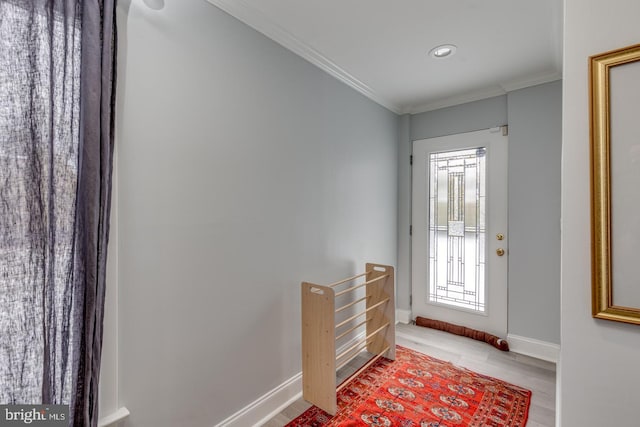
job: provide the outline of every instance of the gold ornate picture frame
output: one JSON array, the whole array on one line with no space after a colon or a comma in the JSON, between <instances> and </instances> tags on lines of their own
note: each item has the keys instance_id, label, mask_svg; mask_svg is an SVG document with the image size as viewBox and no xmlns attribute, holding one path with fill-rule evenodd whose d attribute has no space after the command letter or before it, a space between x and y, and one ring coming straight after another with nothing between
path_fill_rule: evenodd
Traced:
<instances>
[{"instance_id":1,"label":"gold ornate picture frame","mask_svg":"<svg viewBox=\"0 0 640 427\"><path fill-rule=\"evenodd\" d=\"M591 207L592 290L592 316L598 318L640 325L640 44L607 52L590 57L589 66L590 89Z\"/></svg>"}]
</instances>

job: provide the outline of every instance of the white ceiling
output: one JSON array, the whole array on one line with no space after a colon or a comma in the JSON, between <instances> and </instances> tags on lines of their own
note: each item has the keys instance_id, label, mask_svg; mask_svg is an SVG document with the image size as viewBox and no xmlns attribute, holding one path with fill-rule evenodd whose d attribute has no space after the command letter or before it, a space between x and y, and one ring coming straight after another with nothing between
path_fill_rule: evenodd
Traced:
<instances>
[{"instance_id":1,"label":"white ceiling","mask_svg":"<svg viewBox=\"0 0 640 427\"><path fill-rule=\"evenodd\" d=\"M213 4L323 69L380 104L397 113L416 113L498 95L524 87L560 79L562 75L562 0L207 0ZM441 59L433 59L427 54L431 48L444 43L457 45L455 56Z\"/></svg>"}]
</instances>

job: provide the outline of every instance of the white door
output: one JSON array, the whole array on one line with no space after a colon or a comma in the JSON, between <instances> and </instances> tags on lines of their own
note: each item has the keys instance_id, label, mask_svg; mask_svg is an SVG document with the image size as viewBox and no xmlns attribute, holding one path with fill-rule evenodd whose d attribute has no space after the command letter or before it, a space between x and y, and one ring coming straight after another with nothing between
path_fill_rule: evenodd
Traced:
<instances>
[{"instance_id":1,"label":"white door","mask_svg":"<svg viewBox=\"0 0 640 427\"><path fill-rule=\"evenodd\" d=\"M488 332L506 338L507 325L507 140L505 127L414 141L413 145L412 206L412 317L420 316L452 323Z\"/></svg>"}]
</instances>

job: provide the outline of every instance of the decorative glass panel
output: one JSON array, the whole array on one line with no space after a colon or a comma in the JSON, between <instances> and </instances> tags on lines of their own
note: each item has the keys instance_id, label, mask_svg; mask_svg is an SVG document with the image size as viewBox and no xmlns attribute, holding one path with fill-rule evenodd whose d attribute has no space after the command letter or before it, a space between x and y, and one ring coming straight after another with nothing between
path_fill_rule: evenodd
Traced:
<instances>
[{"instance_id":1,"label":"decorative glass panel","mask_svg":"<svg viewBox=\"0 0 640 427\"><path fill-rule=\"evenodd\" d=\"M431 153L429 161L429 207L429 301L465 308L480 312L485 312L485 208L486 204L485 173L486 148L478 148L438 153Z\"/></svg>"}]
</instances>

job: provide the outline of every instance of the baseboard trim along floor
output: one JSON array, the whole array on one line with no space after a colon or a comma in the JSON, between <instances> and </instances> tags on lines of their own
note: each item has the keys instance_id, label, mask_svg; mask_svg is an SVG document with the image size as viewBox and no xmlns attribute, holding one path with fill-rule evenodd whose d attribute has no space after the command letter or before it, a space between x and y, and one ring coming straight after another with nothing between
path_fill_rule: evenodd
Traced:
<instances>
[{"instance_id":1,"label":"baseboard trim along floor","mask_svg":"<svg viewBox=\"0 0 640 427\"><path fill-rule=\"evenodd\" d=\"M512 334L507 334L507 340L511 351L543 360L555 363L558 363L560 351L560 345L557 344Z\"/></svg>"},{"instance_id":2,"label":"baseboard trim along floor","mask_svg":"<svg viewBox=\"0 0 640 427\"><path fill-rule=\"evenodd\" d=\"M124 420L129 417L130 413L126 407L120 407L117 411L99 419L98 423L98 427L107 427L112 426L119 422Z\"/></svg>"},{"instance_id":3,"label":"baseboard trim along floor","mask_svg":"<svg viewBox=\"0 0 640 427\"><path fill-rule=\"evenodd\" d=\"M397 309L396 307L396 321L397 323L408 324L411 322L411 311L409 310Z\"/></svg>"},{"instance_id":4,"label":"baseboard trim along floor","mask_svg":"<svg viewBox=\"0 0 640 427\"><path fill-rule=\"evenodd\" d=\"M289 405L298 399L302 396L302 373L299 373L294 376L277 387L218 424L214 427L235 427L258 426L263 424Z\"/></svg>"},{"instance_id":5,"label":"baseboard trim along floor","mask_svg":"<svg viewBox=\"0 0 640 427\"><path fill-rule=\"evenodd\" d=\"M216 427L236 427L259 426L265 423L293 402L302 397L302 373L300 372L232 415L214 426ZM364 332L354 337L336 350L338 354L349 348L364 338Z\"/></svg>"}]
</instances>

